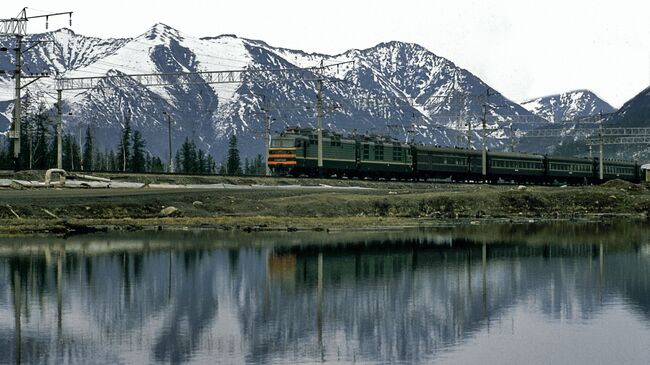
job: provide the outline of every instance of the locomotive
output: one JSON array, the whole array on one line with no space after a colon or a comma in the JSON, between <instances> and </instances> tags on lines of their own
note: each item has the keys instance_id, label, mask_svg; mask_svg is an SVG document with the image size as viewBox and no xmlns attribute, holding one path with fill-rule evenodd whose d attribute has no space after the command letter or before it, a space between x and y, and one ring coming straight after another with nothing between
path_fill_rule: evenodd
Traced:
<instances>
[{"instance_id":1,"label":"locomotive","mask_svg":"<svg viewBox=\"0 0 650 365\"><path fill-rule=\"evenodd\" d=\"M641 181L641 166L635 162L610 160L603 160L603 180L599 179L599 158L564 157L512 152L487 152L486 174L483 174L482 152L470 149L436 146L402 142L383 136L347 136L323 130L322 147L322 168L318 168L318 138L316 130L303 128L288 128L281 133L272 137L267 162L274 175L309 176L331 176L356 178L412 179L416 180L443 179L458 182L489 182L508 181L533 184L554 183L580 184L587 183L598 183L613 179L619 179L635 182Z\"/></svg>"}]
</instances>

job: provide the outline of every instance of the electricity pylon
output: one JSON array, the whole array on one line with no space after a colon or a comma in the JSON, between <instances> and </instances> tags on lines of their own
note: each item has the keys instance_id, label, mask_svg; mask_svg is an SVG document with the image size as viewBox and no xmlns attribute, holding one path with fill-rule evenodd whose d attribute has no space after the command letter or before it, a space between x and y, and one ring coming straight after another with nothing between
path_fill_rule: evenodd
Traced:
<instances>
[{"instance_id":1,"label":"electricity pylon","mask_svg":"<svg viewBox=\"0 0 650 365\"><path fill-rule=\"evenodd\" d=\"M49 25L49 17L63 15L68 15L71 23L72 12L63 12L32 16L27 16L27 8L23 8L16 18L0 19L0 36L15 36L16 40L16 45L13 50L16 52L14 77L15 85L15 97L13 115L13 127L8 136L14 140L13 152L14 166L15 171L20 170L21 132L21 90L37 80L44 77L49 77L49 74L43 73L28 75L22 75L22 54L34 46L34 44L23 51L23 39L27 32L27 21L38 18L45 18L46 22L46 30ZM23 78L33 80L23 85L21 83ZM7 51L6 46L1 49ZM59 142L58 146L59 150L61 145Z\"/></svg>"}]
</instances>

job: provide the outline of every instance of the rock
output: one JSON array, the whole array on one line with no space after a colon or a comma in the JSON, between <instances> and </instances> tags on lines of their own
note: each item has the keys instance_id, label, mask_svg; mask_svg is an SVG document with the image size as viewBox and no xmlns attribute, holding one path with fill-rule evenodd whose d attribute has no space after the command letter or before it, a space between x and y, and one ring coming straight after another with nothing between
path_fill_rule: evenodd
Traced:
<instances>
[{"instance_id":1,"label":"rock","mask_svg":"<svg viewBox=\"0 0 650 365\"><path fill-rule=\"evenodd\" d=\"M559 187L561 188L567 188L567 185L563 185L561 186Z\"/></svg>"},{"instance_id":2,"label":"rock","mask_svg":"<svg viewBox=\"0 0 650 365\"><path fill-rule=\"evenodd\" d=\"M526 190L527 188L527 187L523 185L519 185L517 188L517 190Z\"/></svg>"},{"instance_id":3,"label":"rock","mask_svg":"<svg viewBox=\"0 0 650 365\"><path fill-rule=\"evenodd\" d=\"M169 206L167 207L162 209L159 214L164 217L168 217L179 216L181 213L179 209L173 206Z\"/></svg>"},{"instance_id":4,"label":"rock","mask_svg":"<svg viewBox=\"0 0 650 365\"><path fill-rule=\"evenodd\" d=\"M200 201L195 201L192 203L194 207L200 207L204 205L204 203Z\"/></svg>"}]
</instances>

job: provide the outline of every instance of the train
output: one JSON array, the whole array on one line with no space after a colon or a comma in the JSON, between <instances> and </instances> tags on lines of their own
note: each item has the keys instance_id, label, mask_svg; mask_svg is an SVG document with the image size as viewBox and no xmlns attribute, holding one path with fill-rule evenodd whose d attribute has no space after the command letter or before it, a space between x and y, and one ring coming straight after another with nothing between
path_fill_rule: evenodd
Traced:
<instances>
[{"instance_id":1,"label":"train","mask_svg":"<svg viewBox=\"0 0 650 365\"><path fill-rule=\"evenodd\" d=\"M322 130L322 167L318 167L318 134L314 128L288 128L280 133L272 136L268 150L267 164L274 175L318 177L330 177L395 180L445 180L455 182L482 182L487 183L510 182L524 184L595 184L614 179L619 179L637 183L643 179L639 163L629 161L603 160L603 180L600 179L600 162L598 158L552 156L528 153L486 151L486 170L483 174L483 160L482 151L464 148L435 146L399 141L391 137L374 135L352 135L346 136L326 130Z\"/></svg>"}]
</instances>

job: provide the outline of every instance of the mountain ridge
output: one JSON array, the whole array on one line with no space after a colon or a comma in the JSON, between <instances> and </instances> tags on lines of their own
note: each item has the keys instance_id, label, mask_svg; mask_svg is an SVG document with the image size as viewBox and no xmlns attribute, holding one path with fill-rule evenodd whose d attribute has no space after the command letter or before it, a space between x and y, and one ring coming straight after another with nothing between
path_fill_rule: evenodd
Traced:
<instances>
[{"instance_id":1,"label":"mountain ridge","mask_svg":"<svg viewBox=\"0 0 650 365\"><path fill-rule=\"evenodd\" d=\"M363 49L353 49L334 55L307 52L272 46L262 40L250 40L231 35L194 38L163 23L157 23L136 37L105 40L79 35L68 29L36 34L28 37L56 39L57 45L50 50L37 45L25 62L27 68L38 69L50 68L63 77L100 76L115 72L126 74L192 72L212 70L265 69L315 67L323 60L325 64L346 61L355 63L327 70L323 94L326 104L341 106L325 111L324 126L341 132L392 133L402 140L415 129L415 140L443 145L465 144L466 124L471 123L474 130L473 140L478 141L483 102L488 104L488 126L504 129L490 135L487 145L497 149L504 146L505 128L513 123L523 130L548 123L496 91L469 71L415 43L388 41ZM134 81L131 90L125 90L110 82L90 90L64 93L65 113L72 112L64 121L67 132L91 126L99 136L98 143L108 148L116 144L116 137L129 109L133 112L133 125L143 130L150 152L162 156L167 147L161 135L166 132L163 111L169 112L174 121L174 145L178 147L184 138L192 138L219 158L225 154L227 138L234 133L240 137L243 156L264 152L261 119L265 106L296 105L300 108L276 107L266 111L274 121L273 130L296 125L307 127L315 125L316 84L303 80L276 82L198 85L194 84L146 88ZM34 87L34 97L51 106L54 101L51 95L54 84L51 78ZM12 81L6 76L0 78L0 87L6 100L11 99ZM484 97L490 89L493 94L488 98Z\"/></svg>"},{"instance_id":2,"label":"mountain ridge","mask_svg":"<svg viewBox=\"0 0 650 365\"><path fill-rule=\"evenodd\" d=\"M534 114L539 116L553 123L571 120L576 118L599 114L599 113L610 114L617 110L591 91L586 89L576 89L557 94L548 95L527 100L521 103L522 106Z\"/></svg>"}]
</instances>

